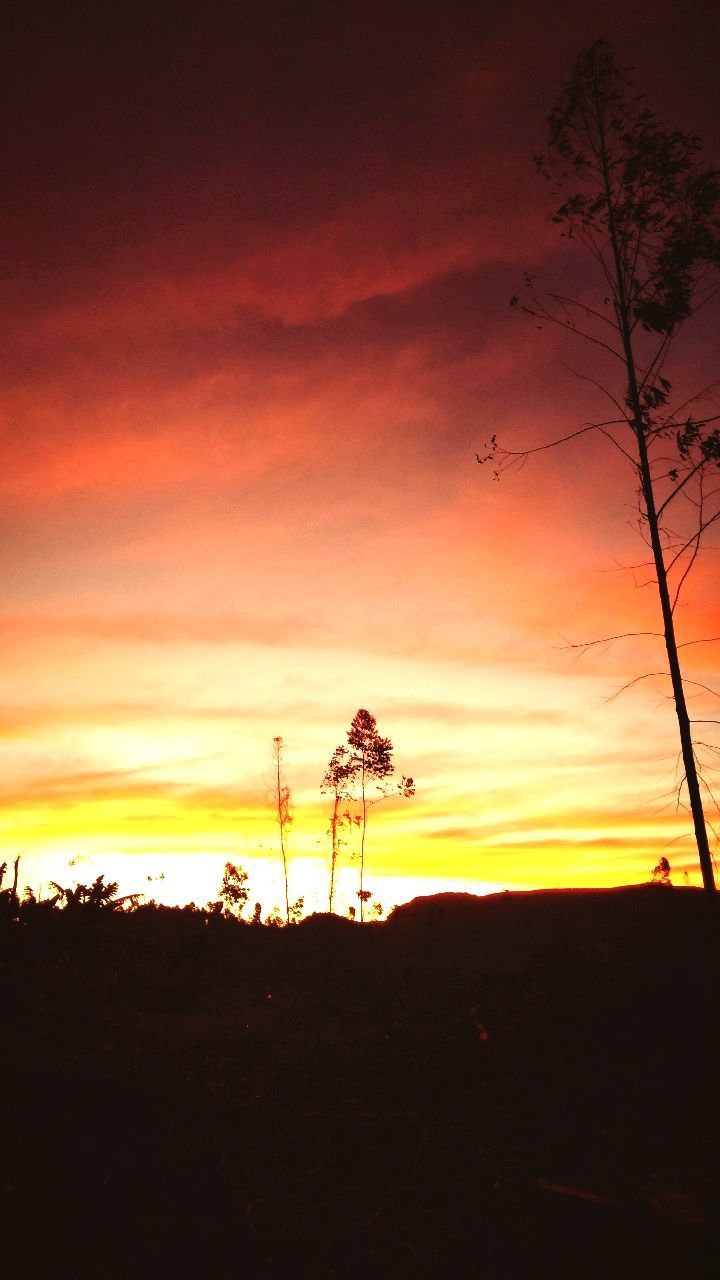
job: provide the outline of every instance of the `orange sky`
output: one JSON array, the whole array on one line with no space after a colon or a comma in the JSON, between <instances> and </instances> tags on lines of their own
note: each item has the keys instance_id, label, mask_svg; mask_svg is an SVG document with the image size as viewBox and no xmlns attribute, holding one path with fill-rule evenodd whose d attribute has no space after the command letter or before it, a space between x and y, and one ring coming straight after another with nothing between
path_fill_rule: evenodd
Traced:
<instances>
[{"instance_id":1,"label":"orange sky","mask_svg":"<svg viewBox=\"0 0 720 1280\"><path fill-rule=\"evenodd\" d=\"M102 872L166 901L208 900L229 857L249 868L252 894L269 910L282 896L269 794L271 738L283 735L295 804L290 892L317 907L325 898L328 810L318 789L328 758L362 705L394 743L397 770L417 778L417 796L372 810L365 878L385 906L434 889L610 884L645 880L661 853L698 883L687 815L673 804L678 745L663 680L654 678L609 702L624 681L664 666L658 641L639 639L577 658L562 645L616 631L658 629L654 592L617 567L640 560L632 482L599 444L547 455L498 483L473 458L493 431L509 444L534 443L599 415L597 393L568 369L587 367L587 354L522 324L506 305L527 268L590 287L546 220L548 193L531 164L560 81L583 46L602 30L641 71L636 81L674 126L699 130L712 159L719 104L716 7L662 3L511 5L382 4L233 6L223 1L101 14L19 5L11 23L5 77L14 127L5 142L11 201L2 314L3 566L0 697L2 858L23 854L21 883L73 882ZM716 563L709 551L684 599L680 639L720 634ZM677 357L679 382L711 381L717 332L708 324L691 330ZM688 650L689 674L703 684L718 676L718 647ZM346 850L341 893L351 903L357 869ZM713 717L713 699L694 687L694 714Z\"/></svg>"}]
</instances>

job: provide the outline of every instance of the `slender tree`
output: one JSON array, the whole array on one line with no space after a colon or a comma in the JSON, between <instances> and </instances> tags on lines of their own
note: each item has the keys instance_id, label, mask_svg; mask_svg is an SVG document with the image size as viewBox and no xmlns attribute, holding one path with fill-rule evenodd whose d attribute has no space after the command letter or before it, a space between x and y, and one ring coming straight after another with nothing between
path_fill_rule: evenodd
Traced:
<instances>
[{"instance_id":1,"label":"slender tree","mask_svg":"<svg viewBox=\"0 0 720 1280\"><path fill-rule=\"evenodd\" d=\"M389 738L384 738L378 733L376 719L370 712L360 708L352 720L348 733L349 755L347 779L349 784L356 783L359 789L361 843L360 848L360 873L359 882L360 922L364 923L364 905L367 900L364 888L365 843L368 809L394 793L408 797L416 793L413 778L404 776L395 786L386 785L385 780L395 771L392 757L393 745ZM375 794L369 793L368 788L372 783L376 784Z\"/></svg>"},{"instance_id":2,"label":"slender tree","mask_svg":"<svg viewBox=\"0 0 720 1280\"><path fill-rule=\"evenodd\" d=\"M11 917L17 917L19 903L17 889L20 857L19 855L14 859L13 880L10 901Z\"/></svg>"},{"instance_id":3,"label":"slender tree","mask_svg":"<svg viewBox=\"0 0 720 1280\"><path fill-rule=\"evenodd\" d=\"M278 823L284 879L286 911L286 922L289 926L291 920L291 906L289 896L288 857L288 832L293 820L291 796L290 787L284 782L284 742L282 736L276 736L272 742L273 794L276 817Z\"/></svg>"},{"instance_id":4,"label":"slender tree","mask_svg":"<svg viewBox=\"0 0 720 1280\"><path fill-rule=\"evenodd\" d=\"M1 887L7 870L7 862L3 861L0 865L0 904L10 920L16 919L18 914L19 906L19 902L17 889L20 857L19 854L14 861L13 881L11 889L3 891Z\"/></svg>"},{"instance_id":5,"label":"slender tree","mask_svg":"<svg viewBox=\"0 0 720 1280\"><path fill-rule=\"evenodd\" d=\"M333 806L330 820L331 852L329 888L329 913L333 912L336 872L340 841L340 829L345 818L342 806L350 799L349 777L350 773L350 753L347 747L341 744L334 750L327 767L321 786L321 792L332 796Z\"/></svg>"},{"instance_id":6,"label":"slender tree","mask_svg":"<svg viewBox=\"0 0 720 1280\"><path fill-rule=\"evenodd\" d=\"M358 783L360 790L361 819L360 826L361 837L359 890L360 912L360 922L364 923L364 866L367 814L369 806L368 787L373 781L380 782L394 772L392 757L393 745L389 738L382 738L378 732L376 719L369 711L360 708L354 717L347 735L350 753L348 778Z\"/></svg>"},{"instance_id":7,"label":"slender tree","mask_svg":"<svg viewBox=\"0 0 720 1280\"><path fill-rule=\"evenodd\" d=\"M705 890L716 892L690 714L688 710L676 634L675 613L682 588L700 550L702 535L720 516L720 486L707 481L720 462L719 416L694 411L706 403L710 388L674 407L666 363L680 326L715 292L714 271L720 263L720 173L700 164L698 141L691 135L665 130L615 62L611 46L599 40L580 59L548 118L549 135L546 153L536 159L539 171L553 183L553 194L566 196L551 216L569 241L579 243L593 261L597 273L598 296L574 298L561 291L541 293L537 281L526 275L524 295L511 303L537 324L556 323L605 354L620 376L615 387L588 377L613 403L613 416L526 452L502 449L494 436L482 462L494 460L499 471L537 451L594 433L603 434L630 464L636 482L641 529L649 549L658 592L663 637L678 725L684 775Z\"/></svg>"}]
</instances>

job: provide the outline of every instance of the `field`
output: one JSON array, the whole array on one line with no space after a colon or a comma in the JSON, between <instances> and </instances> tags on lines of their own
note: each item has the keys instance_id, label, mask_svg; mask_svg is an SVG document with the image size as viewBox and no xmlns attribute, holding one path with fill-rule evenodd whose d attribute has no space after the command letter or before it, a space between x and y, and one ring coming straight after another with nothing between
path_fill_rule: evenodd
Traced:
<instances>
[{"instance_id":1,"label":"field","mask_svg":"<svg viewBox=\"0 0 720 1280\"><path fill-rule=\"evenodd\" d=\"M426 899L400 909L387 924L359 925L319 916L287 929L253 927L187 910L36 912L3 925L2 1194L6 1275L36 1274L60 1280L119 1280L126 1277L415 1277L708 1277L718 1275L720 1187L716 1076L718 923L697 891L654 886L627 890Z\"/></svg>"}]
</instances>

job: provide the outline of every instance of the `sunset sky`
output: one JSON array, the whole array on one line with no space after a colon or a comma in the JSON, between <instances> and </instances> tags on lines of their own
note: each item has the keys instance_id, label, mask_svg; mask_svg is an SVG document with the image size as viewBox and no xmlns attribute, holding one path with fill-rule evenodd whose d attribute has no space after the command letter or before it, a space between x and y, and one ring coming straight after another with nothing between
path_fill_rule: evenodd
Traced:
<instances>
[{"instance_id":1,"label":"sunset sky","mask_svg":"<svg viewBox=\"0 0 720 1280\"><path fill-rule=\"evenodd\" d=\"M562 336L525 325L507 306L527 270L586 289L592 283L547 218L553 199L532 165L561 82L590 40L605 34L636 69L635 82L672 126L701 134L708 162L718 162L720 11L715 3L373 3L10 4L3 68L2 494L1 861L22 854L20 886L106 875L168 903L213 897L226 859L242 863L266 912L282 900L276 831L269 802L271 739L282 734L293 801L291 896L325 904L329 806L318 788L328 759L362 706L394 742L397 771L415 776L417 795L372 809L365 880L386 908L423 891L621 884L647 880L661 853L699 884L688 816L674 804L678 748L674 714L659 676L611 699L627 680L665 667L661 642L648 637L578 654L563 646L615 632L658 629L656 598L645 572L621 570L642 560L632 477L600 441L546 454L498 482L474 457L494 432L511 447L526 447L605 414L597 390L577 377L590 357ZM717 556L710 550L696 570L679 617L680 640L720 634ZM670 374L689 387L718 377L717 314L688 328ZM689 675L705 685L720 676L720 644L688 650ZM357 869L344 850L343 905L353 901ZM711 697L693 685L693 706L717 716Z\"/></svg>"}]
</instances>

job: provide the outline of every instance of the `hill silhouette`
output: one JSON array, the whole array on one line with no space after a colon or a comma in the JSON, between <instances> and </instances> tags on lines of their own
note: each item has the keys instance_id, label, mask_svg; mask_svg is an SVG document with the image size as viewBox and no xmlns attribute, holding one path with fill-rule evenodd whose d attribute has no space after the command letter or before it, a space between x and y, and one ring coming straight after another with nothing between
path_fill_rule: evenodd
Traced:
<instances>
[{"instance_id":1,"label":"hill silhouette","mask_svg":"<svg viewBox=\"0 0 720 1280\"><path fill-rule=\"evenodd\" d=\"M686 922L706 916L706 904L700 889L668 888L650 884L610 888L558 889L504 892L481 896L464 893L445 893L419 897L394 909L387 922L407 943L445 945L497 961L523 961L541 947L568 944L592 948L599 955L607 955L646 929L649 943L672 910L673 929L683 928Z\"/></svg>"}]
</instances>

